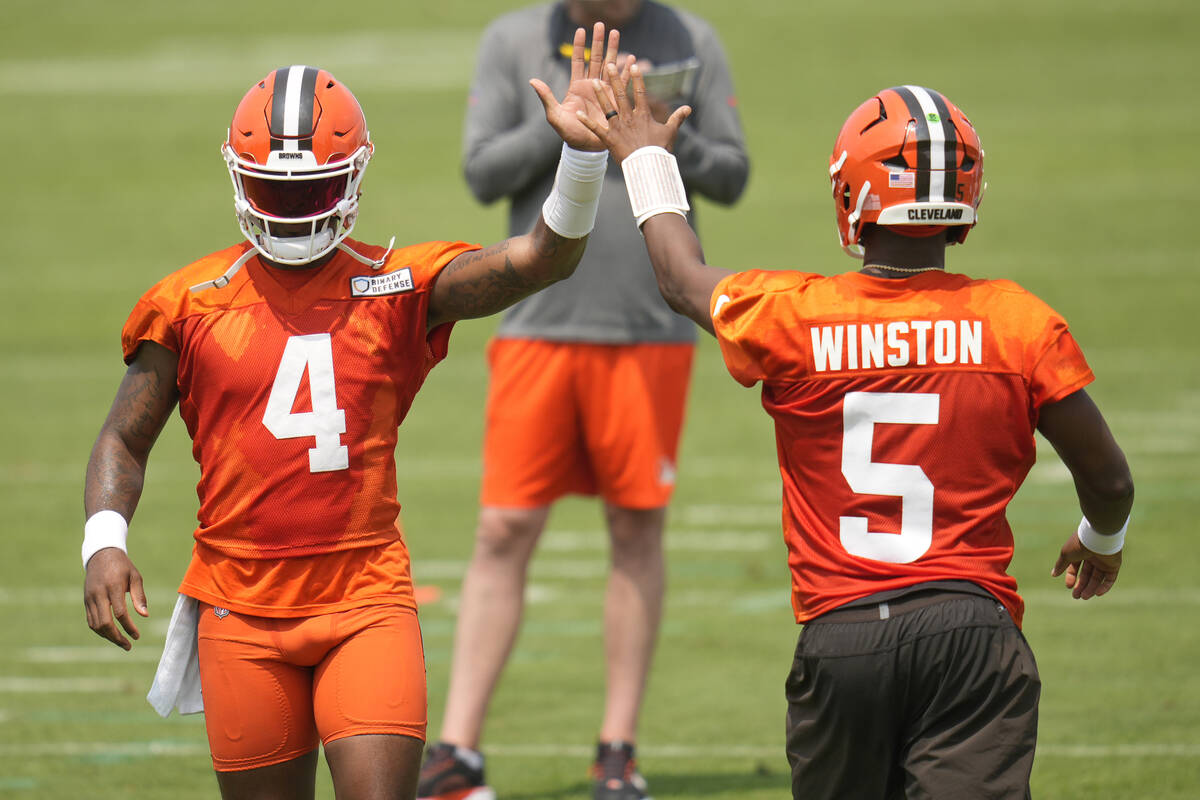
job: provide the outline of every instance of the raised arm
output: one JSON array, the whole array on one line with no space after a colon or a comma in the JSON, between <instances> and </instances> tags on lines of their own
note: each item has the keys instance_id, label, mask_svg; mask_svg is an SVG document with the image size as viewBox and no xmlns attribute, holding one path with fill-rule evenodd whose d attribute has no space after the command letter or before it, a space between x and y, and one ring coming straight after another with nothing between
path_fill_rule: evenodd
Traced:
<instances>
[{"instance_id":1,"label":"raised arm","mask_svg":"<svg viewBox=\"0 0 1200 800\"><path fill-rule=\"evenodd\" d=\"M149 616L141 575L124 552L124 526L132 516L140 498L149 452L177 403L177 355L154 342L144 342L123 378L114 401L93 448L86 472L84 504L88 524L85 535L86 570L84 600L88 626L99 635L128 651L132 646L120 628L136 640L140 635L128 612L125 596L128 592L139 615Z\"/></svg>"},{"instance_id":2,"label":"raised arm","mask_svg":"<svg viewBox=\"0 0 1200 800\"><path fill-rule=\"evenodd\" d=\"M598 22L593 31L590 63L583 60L588 33L582 28L575 32L570 84L562 102L557 101L549 87L539 79L529 81L545 107L546 119L564 143L555 186L531 232L508 239L490 247L457 257L440 272L433 290L428 315L429 328L451 320L488 316L571 274L581 258L594 219L607 158L604 145L579 119L603 115L594 99L592 81L602 74L604 63L615 63L620 34L611 30L605 52L605 27Z\"/></svg>"},{"instance_id":3,"label":"raised arm","mask_svg":"<svg viewBox=\"0 0 1200 800\"><path fill-rule=\"evenodd\" d=\"M634 104L630 107L624 78L613 65L606 65L606 83L593 83L596 101L604 112L604 117L580 116L580 121L591 130L623 167L634 213L643 233L660 292L672 310L688 317L710 334L714 332L710 306L714 288L731 271L707 265L697 238L686 220L687 202L677 164L670 150L681 125L691 112L690 106L681 106L662 124L657 123L651 114L641 71L635 64L628 70L634 89Z\"/></svg>"},{"instance_id":4,"label":"raised arm","mask_svg":"<svg viewBox=\"0 0 1200 800\"><path fill-rule=\"evenodd\" d=\"M1038 429L1052 445L1072 475L1084 518L1079 530L1101 553L1088 548L1088 542L1081 542L1079 533L1071 533L1051 573L1056 576L1066 572L1066 585L1073 590L1073 597L1084 599L1106 593L1116 580L1121 564L1124 531L1134 499L1133 481L1124 455L1111 433L1101 413L1085 390L1081 389L1056 402L1043 406L1040 411Z\"/></svg>"}]
</instances>

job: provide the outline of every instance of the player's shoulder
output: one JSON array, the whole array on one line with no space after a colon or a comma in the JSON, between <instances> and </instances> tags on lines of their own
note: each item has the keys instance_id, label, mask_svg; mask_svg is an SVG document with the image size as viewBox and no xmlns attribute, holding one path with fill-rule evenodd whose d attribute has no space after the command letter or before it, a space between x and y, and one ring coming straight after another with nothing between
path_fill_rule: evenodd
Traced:
<instances>
[{"instance_id":1,"label":"player's shoulder","mask_svg":"<svg viewBox=\"0 0 1200 800\"><path fill-rule=\"evenodd\" d=\"M975 298L975 303L996 310L1002 310L1006 313L1040 317L1058 316L1057 312L1047 303L1032 291L1010 279L970 278L964 275L964 286Z\"/></svg>"},{"instance_id":2,"label":"player's shoulder","mask_svg":"<svg viewBox=\"0 0 1200 800\"><path fill-rule=\"evenodd\" d=\"M715 326L720 330L732 326L740 329L745 320L753 318L792 318L802 315L808 302L807 296L814 283L828 279L819 275L791 270L774 270L752 269L730 274L717 283L711 299L711 310Z\"/></svg>"},{"instance_id":3,"label":"player's shoulder","mask_svg":"<svg viewBox=\"0 0 1200 800\"><path fill-rule=\"evenodd\" d=\"M750 269L731 274L722 280L719 285L743 294L754 293L765 295L793 292L827 279L822 275L795 270Z\"/></svg>"},{"instance_id":4,"label":"player's shoulder","mask_svg":"<svg viewBox=\"0 0 1200 800\"><path fill-rule=\"evenodd\" d=\"M244 241L206 255L164 276L151 286L143 295L143 299L162 307L185 307L196 294L192 288L222 275L252 247L248 242Z\"/></svg>"},{"instance_id":5,"label":"player's shoulder","mask_svg":"<svg viewBox=\"0 0 1200 800\"><path fill-rule=\"evenodd\" d=\"M382 270L415 265L427 266L434 265L444 265L462 253L480 249L480 245L456 240L436 240L410 244L391 249L354 243L347 240L348 244L361 253L375 259L381 258L386 254L387 258Z\"/></svg>"},{"instance_id":6,"label":"player's shoulder","mask_svg":"<svg viewBox=\"0 0 1200 800\"><path fill-rule=\"evenodd\" d=\"M429 288L440 271L460 255L480 249L480 245L461 241L442 240L421 242L392 249L362 244L347 239L347 244L354 250L371 259L384 261L383 265L374 269L355 263L350 268L363 280L382 282L401 280L409 282L407 288L422 290Z\"/></svg>"}]
</instances>

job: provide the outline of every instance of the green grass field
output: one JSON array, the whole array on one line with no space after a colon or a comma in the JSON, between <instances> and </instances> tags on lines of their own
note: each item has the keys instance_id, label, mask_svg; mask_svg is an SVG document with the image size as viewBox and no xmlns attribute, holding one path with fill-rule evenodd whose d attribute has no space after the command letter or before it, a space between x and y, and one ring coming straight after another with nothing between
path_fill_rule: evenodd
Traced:
<instances>
[{"instance_id":1,"label":"green grass field","mask_svg":"<svg viewBox=\"0 0 1200 800\"><path fill-rule=\"evenodd\" d=\"M686 2L718 27L731 59L753 163L750 189L735 209L700 208L708 261L724 267L797 267L830 274L855 266L837 248L825 165L844 115L876 90L904 82L940 88L972 116L987 150L988 193L968 245L950 252L952 270L1016 279L1067 316L1099 378L1091 389L1129 457L1139 488L1124 573L1110 597L1076 604L1048 573L1060 543L1079 518L1069 477L1048 449L1009 512L1019 541L1013 568L1028 604L1026 633L1038 655L1044 682L1035 797L1200 798L1200 582L1193 539L1200 514L1200 340L1195 334L1200 271L1191 234L1200 206L1189 182L1198 175L1200 7L1190 0L844 3ZM117 333L136 297L160 276L238 238L219 146L233 108L251 82L282 63L319 63L353 87L366 109L376 147L356 236L373 241L454 238L490 242L503 236L504 211L474 204L459 175L460 128L476 39L489 18L514 2L299 4L5 0L0 28L0 133L7 256L2 270L0 446L0 798L192 798L217 796L200 717L159 719L144 701L194 526L196 472L181 423L174 419L155 449L130 552L148 580L152 615L130 655L90 633L81 609L81 489L87 455L122 372ZM657 799L759 800L788 797L782 689L797 631L791 620L772 432L756 396L726 376L713 341L704 341L698 359L669 534L669 599L640 736L641 762ZM601 604L608 549L596 503L570 499L557 507L533 568L527 621L485 731L490 777L506 800L581 798L602 703ZM442 599L423 608L434 737L444 702L456 595L473 536L485 374L482 351L494 321L459 324L448 361L434 371L400 435L401 497L418 583L440 587Z\"/></svg>"}]
</instances>

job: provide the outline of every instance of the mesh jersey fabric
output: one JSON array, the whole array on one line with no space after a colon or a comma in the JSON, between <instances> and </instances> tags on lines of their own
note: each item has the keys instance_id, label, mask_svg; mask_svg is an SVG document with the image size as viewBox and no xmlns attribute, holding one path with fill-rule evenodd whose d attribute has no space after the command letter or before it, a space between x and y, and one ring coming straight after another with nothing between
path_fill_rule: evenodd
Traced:
<instances>
[{"instance_id":1,"label":"mesh jersey fabric","mask_svg":"<svg viewBox=\"0 0 1200 800\"><path fill-rule=\"evenodd\" d=\"M980 280L936 271L897 280L852 273L830 277L800 272L751 270L725 277L712 293L714 329L728 370L747 387L762 381L762 404L775 423L777 450L784 490L783 527L792 578L793 609L799 623L866 595L936 580L969 580L999 598L1020 625L1024 605L1008 572L1014 539L1004 511L1034 463L1038 409L1087 385L1094 377L1062 317L1033 295L1010 281Z\"/></svg>"},{"instance_id":2,"label":"mesh jersey fabric","mask_svg":"<svg viewBox=\"0 0 1200 800\"><path fill-rule=\"evenodd\" d=\"M130 363L143 341L154 341L178 354L179 408L201 471L194 554L181 591L213 604L268 616L300 615L363 604L364 599L412 604L408 557L400 527L394 452L398 428L430 369L446 355L452 323L425 330L430 292L438 272L458 255L476 246L458 242L430 242L393 251L382 268L375 271L340 251L325 265L309 273L271 269L252 257L225 287L193 291L188 288L222 273L251 246L246 242L212 254L161 280L137 302L122 332L123 357ZM350 247L371 258L382 258L385 249L347 240Z\"/></svg>"}]
</instances>

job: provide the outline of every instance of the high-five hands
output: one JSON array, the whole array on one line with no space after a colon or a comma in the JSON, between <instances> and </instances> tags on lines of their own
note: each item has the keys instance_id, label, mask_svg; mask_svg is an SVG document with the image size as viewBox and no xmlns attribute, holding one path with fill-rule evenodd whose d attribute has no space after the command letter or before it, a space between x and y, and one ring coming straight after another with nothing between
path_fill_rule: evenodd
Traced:
<instances>
[{"instance_id":1,"label":"high-five hands","mask_svg":"<svg viewBox=\"0 0 1200 800\"><path fill-rule=\"evenodd\" d=\"M613 63L605 63L605 81L594 80L591 87L594 101L603 112L600 118L593 114L577 114L579 120L610 152L619 163L637 149L647 146L658 146L670 151L679 129L692 110L690 106L683 105L670 114L665 123L658 123L654 118L641 69L636 63L630 63L620 72ZM628 97L627 86L632 80L634 101L631 107Z\"/></svg>"},{"instance_id":2,"label":"high-five hands","mask_svg":"<svg viewBox=\"0 0 1200 800\"><path fill-rule=\"evenodd\" d=\"M594 84L608 67L617 72L616 63L618 55L619 31L614 29L609 32L607 47L605 51L605 25L599 21L594 26L589 60L585 61L586 30L580 27L576 30L573 42L570 83L562 102L557 101L548 85L540 79L532 78L529 82L545 107L546 119L569 147L579 150L602 151L606 147L586 124L587 120L602 121L604 112L596 99ZM624 66L625 71L633 60L631 55Z\"/></svg>"}]
</instances>

